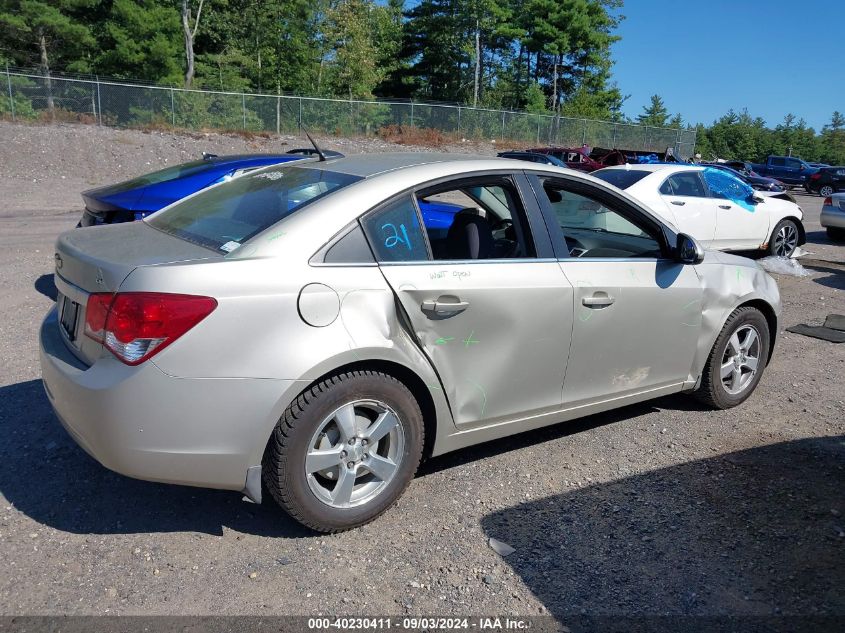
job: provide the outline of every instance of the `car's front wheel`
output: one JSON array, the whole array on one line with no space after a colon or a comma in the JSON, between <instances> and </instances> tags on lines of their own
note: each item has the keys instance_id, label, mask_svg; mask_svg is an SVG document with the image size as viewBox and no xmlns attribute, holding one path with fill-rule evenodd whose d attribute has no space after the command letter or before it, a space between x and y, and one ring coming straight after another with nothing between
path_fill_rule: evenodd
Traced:
<instances>
[{"instance_id":1,"label":"car's front wheel","mask_svg":"<svg viewBox=\"0 0 845 633\"><path fill-rule=\"evenodd\" d=\"M798 245L800 233L797 225L794 220L785 219L778 223L773 232L769 241L768 251L770 255L781 257L790 257Z\"/></svg>"},{"instance_id":2,"label":"car's front wheel","mask_svg":"<svg viewBox=\"0 0 845 633\"><path fill-rule=\"evenodd\" d=\"M822 185L819 189L819 194L823 197L827 197L831 196L835 193L835 189L830 185Z\"/></svg>"},{"instance_id":3,"label":"car's front wheel","mask_svg":"<svg viewBox=\"0 0 845 633\"><path fill-rule=\"evenodd\" d=\"M285 411L275 428L264 455L262 471L265 484L274 499L296 520L317 531L336 532L360 526L374 519L390 507L401 495L413 477L420 462L424 440L424 426L419 404L405 385L388 374L371 371L353 371L331 376L303 392Z\"/></svg>"},{"instance_id":4,"label":"car's front wheel","mask_svg":"<svg viewBox=\"0 0 845 633\"><path fill-rule=\"evenodd\" d=\"M698 399L714 408L725 409L737 406L750 396L761 379L769 355L770 334L767 320L760 311L752 307L740 307L729 316L712 349L705 366L700 385L695 394Z\"/></svg>"}]
</instances>

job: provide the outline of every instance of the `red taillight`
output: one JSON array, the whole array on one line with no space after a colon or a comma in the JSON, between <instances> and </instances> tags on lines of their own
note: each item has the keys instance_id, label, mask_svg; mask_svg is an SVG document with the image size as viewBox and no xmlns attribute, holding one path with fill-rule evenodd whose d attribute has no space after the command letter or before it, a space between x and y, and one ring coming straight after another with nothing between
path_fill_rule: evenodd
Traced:
<instances>
[{"instance_id":1,"label":"red taillight","mask_svg":"<svg viewBox=\"0 0 845 633\"><path fill-rule=\"evenodd\" d=\"M810 176L810 180L817 180L821 178L821 174L819 173L815 173Z\"/></svg>"},{"instance_id":2,"label":"red taillight","mask_svg":"<svg viewBox=\"0 0 845 633\"><path fill-rule=\"evenodd\" d=\"M176 294L137 292L115 294L107 293L97 293L89 296L86 311L85 333L92 339L102 343L120 360L129 365L138 365L159 352L184 334L212 312L217 306L216 300L210 297Z\"/></svg>"},{"instance_id":3,"label":"red taillight","mask_svg":"<svg viewBox=\"0 0 845 633\"><path fill-rule=\"evenodd\" d=\"M833 204L832 198L833 197L829 196L824 199L823 204L824 205L828 206L832 206Z\"/></svg>"}]
</instances>

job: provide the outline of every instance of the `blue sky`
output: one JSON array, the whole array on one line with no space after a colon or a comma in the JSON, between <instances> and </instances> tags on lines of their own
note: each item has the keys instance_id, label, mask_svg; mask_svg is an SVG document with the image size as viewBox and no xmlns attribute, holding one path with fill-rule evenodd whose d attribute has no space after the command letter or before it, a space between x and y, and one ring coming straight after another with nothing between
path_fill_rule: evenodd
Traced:
<instances>
[{"instance_id":1,"label":"blue sky","mask_svg":"<svg viewBox=\"0 0 845 633\"><path fill-rule=\"evenodd\" d=\"M818 130L829 121L833 110L845 111L845 0L626 0L622 13L626 17L616 33L623 39L613 46L613 77L624 95L631 95L622 108L626 115L633 117L640 113L652 94L660 94L671 113L680 112L686 122L709 124L730 109L747 108L752 116L760 116L772 127L790 111Z\"/></svg>"}]
</instances>

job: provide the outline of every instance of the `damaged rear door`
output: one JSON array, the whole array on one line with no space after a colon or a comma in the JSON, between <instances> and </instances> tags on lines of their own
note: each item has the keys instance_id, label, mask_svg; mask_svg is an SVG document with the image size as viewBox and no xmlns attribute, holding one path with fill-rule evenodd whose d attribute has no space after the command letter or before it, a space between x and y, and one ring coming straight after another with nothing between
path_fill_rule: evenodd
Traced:
<instances>
[{"instance_id":1,"label":"damaged rear door","mask_svg":"<svg viewBox=\"0 0 845 633\"><path fill-rule=\"evenodd\" d=\"M424 229L415 196L409 193L367 216L362 222L382 271L407 316L416 339L438 373L442 384L428 387L445 390L456 424L462 428L556 410L560 407L562 384L569 352L572 323L572 289L554 258L539 259L532 244L529 250L518 250L516 241L503 237L496 241L495 235L520 233L519 241L531 241L518 190L512 180L493 177L490 187L475 185L465 190L495 206L505 205L495 217L466 219L476 211L483 211L484 203L462 209L456 215L458 224L469 223L485 232L485 223L500 222L505 228L494 232L494 250L467 252L464 257L454 257L456 245L471 249L479 244L456 237L460 230ZM520 217L500 218L518 204ZM518 222L520 231L507 230Z\"/></svg>"}]
</instances>

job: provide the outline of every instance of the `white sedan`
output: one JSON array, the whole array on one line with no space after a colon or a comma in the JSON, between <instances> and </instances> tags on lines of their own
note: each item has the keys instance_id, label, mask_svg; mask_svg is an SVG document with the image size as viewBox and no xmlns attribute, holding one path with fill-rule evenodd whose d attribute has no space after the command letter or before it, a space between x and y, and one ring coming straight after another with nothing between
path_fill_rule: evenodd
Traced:
<instances>
[{"instance_id":1,"label":"white sedan","mask_svg":"<svg viewBox=\"0 0 845 633\"><path fill-rule=\"evenodd\" d=\"M806 242L802 208L795 203L781 198L762 195L734 176L719 169L694 165L645 164L641 165L626 165L595 171L592 175L620 188L641 201L654 211L700 242L705 248L727 251L763 250L772 255L790 257L797 247Z\"/></svg>"}]
</instances>

